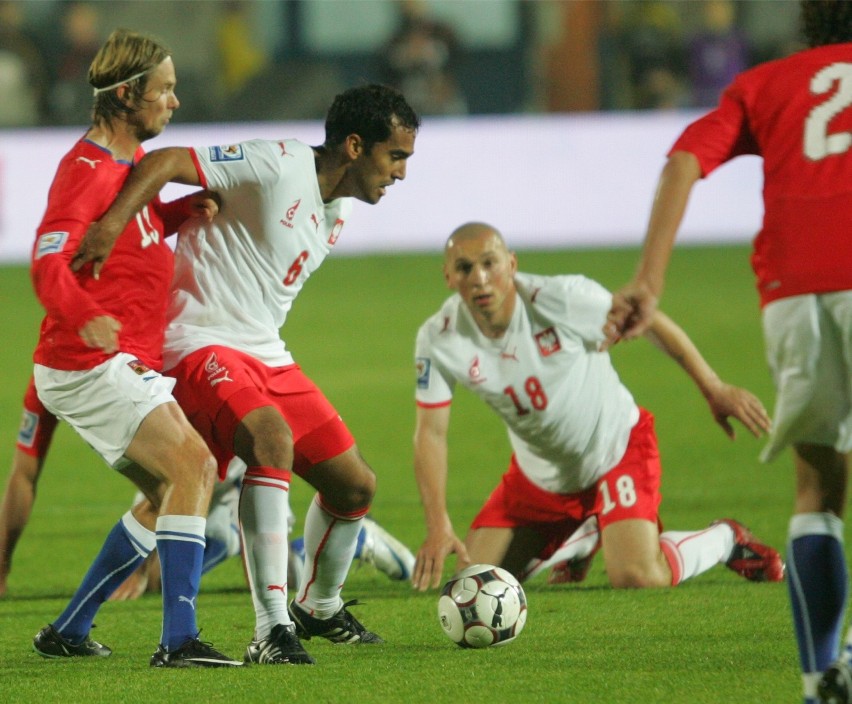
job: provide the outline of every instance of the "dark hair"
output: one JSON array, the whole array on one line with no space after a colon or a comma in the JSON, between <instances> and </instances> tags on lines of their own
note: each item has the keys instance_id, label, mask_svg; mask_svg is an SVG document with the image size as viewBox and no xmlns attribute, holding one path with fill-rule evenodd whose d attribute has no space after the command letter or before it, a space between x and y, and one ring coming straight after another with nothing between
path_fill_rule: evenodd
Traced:
<instances>
[{"instance_id":1,"label":"dark hair","mask_svg":"<svg viewBox=\"0 0 852 704\"><path fill-rule=\"evenodd\" d=\"M171 55L169 49L158 40L150 36L123 29L118 29L112 32L91 63L88 73L88 81L93 88L102 90L95 93L93 108L93 121L98 122L110 122L113 118L137 111L146 90L149 77L147 74ZM120 100L116 91L117 86L128 84L127 102ZM101 89L116 86L107 90Z\"/></svg>"},{"instance_id":2,"label":"dark hair","mask_svg":"<svg viewBox=\"0 0 852 704\"><path fill-rule=\"evenodd\" d=\"M330 147L340 145L350 134L358 134L363 140L368 154L374 144L385 141L390 137L393 127L397 125L416 132L420 125L420 119L401 93L393 87L375 84L371 84L350 89L336 96L327 114L325 124L325 146Z\"/></svg>"},{"instance_id":3,"label":"dark hair","mask_svg":"<svg viewBox=\"0 0 852 704\"><path fill-rule=\"evenodd\" d=\"M852 3L848 0L801 0L801 24L802 32L807 43L811 47L852 41Z\"/></svg>"}]
</instances>

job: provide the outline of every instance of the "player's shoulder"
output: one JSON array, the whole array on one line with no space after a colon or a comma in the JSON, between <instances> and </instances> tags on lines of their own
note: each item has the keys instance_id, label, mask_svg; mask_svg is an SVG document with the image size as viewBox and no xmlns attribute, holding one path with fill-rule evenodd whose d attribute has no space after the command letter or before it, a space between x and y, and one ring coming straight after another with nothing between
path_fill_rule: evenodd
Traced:
<instances>
[{"instance_id":1,"label":"player's shoulder","mask_svg":"<svg viewBox=\"0 0 852 704\"><path fill-rule=\"evenodd\" d=\"M521 296L533 304L550 300L556 300L564 302L575 296L586 296L593 292L598 293L604 289L598 282L582 274L543 275L518 272L515 277L515 284Z\"/></svg>"},{"instance_id":2,"label":"player's shoulder","mask_svg":"<svg viewBox=\"0 0 852 704\"><path fill-rule=\"evenodd\" d=\"M418 331L418 339L423 341L430 340L434 341L440 337L446 337L451 336L455 332L462 299L458 294L453 294L445 300L437 311L427 318Z\"/></svg>"},{"instance_id":3,"label":"player's shoulder","mask_svg":"<svg viewBox=\"0 0 852 704\"><path fill-rule=\"evenodd\" d=\"M762 62L742 72L734 82L742 86L759 86L769 81L789 81L791 77L801 73L809 73L836 62L852 62L852 43L847 42L802 49L786 56Z\"/></svg>"}]
</instances>

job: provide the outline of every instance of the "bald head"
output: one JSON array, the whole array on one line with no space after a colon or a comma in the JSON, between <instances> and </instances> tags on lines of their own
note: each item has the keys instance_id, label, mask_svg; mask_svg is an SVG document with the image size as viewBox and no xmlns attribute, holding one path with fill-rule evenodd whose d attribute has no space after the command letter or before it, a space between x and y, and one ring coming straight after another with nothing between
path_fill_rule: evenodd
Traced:
<instances>
[{"instance_id":1,"label":"bald head","mask_svg":"<svg viewBox=\"0 0 852 704\"><path fill-rule=\"evenodd\" d=\"M509 251L500 232L495 228L485 223L479 222L470 222L460 226L453 231L448 238L445 245L445 259L451 256L452 251L460 245L471 242L475 240L491 240L492 246L505 251Z\"/></svg>"}]
</instances>

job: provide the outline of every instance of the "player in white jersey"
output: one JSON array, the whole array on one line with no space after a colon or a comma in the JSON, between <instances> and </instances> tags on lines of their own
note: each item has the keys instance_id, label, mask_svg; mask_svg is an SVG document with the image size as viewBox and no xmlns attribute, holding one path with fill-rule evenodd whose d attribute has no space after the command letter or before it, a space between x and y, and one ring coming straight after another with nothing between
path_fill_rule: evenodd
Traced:
<instances>
[{"instance_id":1,"label":"player in white jersey","mask_svg":"<svg viewBox=\"0 0 852 704\"><path fill-rule=\"evenodd\" d=\"M114 204L79 247L75 267L92 260L98 272L123 226L150 192L155 195L168 180L204 185L222 194L223 206L212 224L180 230L176 251L175 278L166 339L165 366L178 380L175 396L220 462L220 471L235 454L247 464L240 501L240 523L245 561L256 614L255 635L245 654L246 662L308 664L315 662L298 641L316 636L347 643L382 642L350 614L340 595L364 517L374 496L376 479L336 410L293 361L278 334L295 296L338 239L354 198L374 205L396 181L405 178L407 160L413 153L419 119L398 90L372 85L351 89L336 97L326 117L325 144L313 148L294 140L256 142L200 149L172 148L150 152L139 164ZM287 612L287 507L291 469L318 490L305 518L305 576Z\"/></svg>"},{"instance_id":2,"label":"player in white jersey","mask_svg":"<svg viewBox=\"0 0 852 704\"><path fill-rule=\"evenodd\" d=\"M446 555L456 553L460 567L470 563L498 564L524 580L553 565L552 582L582 580L594 553L602 546L608 579L615 588L675 585L722 562L752 581L781 581L785 571L778 552L758 542L742 524L730 519L715 521L705 530L690 532L661 531L658 513L661 469L651 413L638 407L614 370L608 353L600 350L603 324L611 303L611 294L595 282L581 276L537 276L517 272L517 261L497 230L483 223L467 223L453 232L445 248L444 277L455 293L419 330L416 347L418 369L415 472L425 512L427 536L418 554L412 583L421 590L440 585ZM446 506L450 405L456 384L466 387L490 405L506 424L513 452L508 470L475 519L464 543L456 536ZM652 330L655 342L680 363L706 397L716 420L733 437L728 418L734 416L756 435L768 430L770 421L759 400L747 391L721 382L680 327L659 313Z\"/></svg>"}]
</instances>

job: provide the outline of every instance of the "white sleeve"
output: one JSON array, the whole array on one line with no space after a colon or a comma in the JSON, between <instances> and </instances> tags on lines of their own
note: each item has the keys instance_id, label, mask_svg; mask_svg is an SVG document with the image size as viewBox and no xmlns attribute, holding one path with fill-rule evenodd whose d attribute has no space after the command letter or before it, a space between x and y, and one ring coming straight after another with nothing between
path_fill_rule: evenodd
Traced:
<instances>
[{"instance_id":1,"label":"white sleeve","mask_svg":"<svg viewBox=\"0 0 852 704\"><path fill-rule=\"evenodd\" d=\"M566 307L565 312L567 323L590 348L597 348L604 340L603 327L612 302L612 294L605 287L593 280L583 276L567 276L554 279L562 291L563 300Z\"/></svg>"},{"instance_id":2,"label":"white sleeve","mask_svg":"<svg viewBox=\"0 0 852 704\"><path fill-rule=\"evenodd\" d=\"M443 373L436 361L431 348L429 329L431 320L418 331L415 354L417 378L416 387L416 400L419 404L428 405L447 405L452 399L455 380Z\"/></svg>"},{"instance_id":3,"label":"white sleeve","mask_svg":"<svg viewBox=\"0 0 852 704\"><path fill-rule=\"evenodd\" d=\"M272 148L270 143L264 140L253 140L232 145L193 148L207 183L207 187L212 190L225 190L245 184L254 184L275 182L281 175L279 160Z\"/></svg>"}]
</instances>

